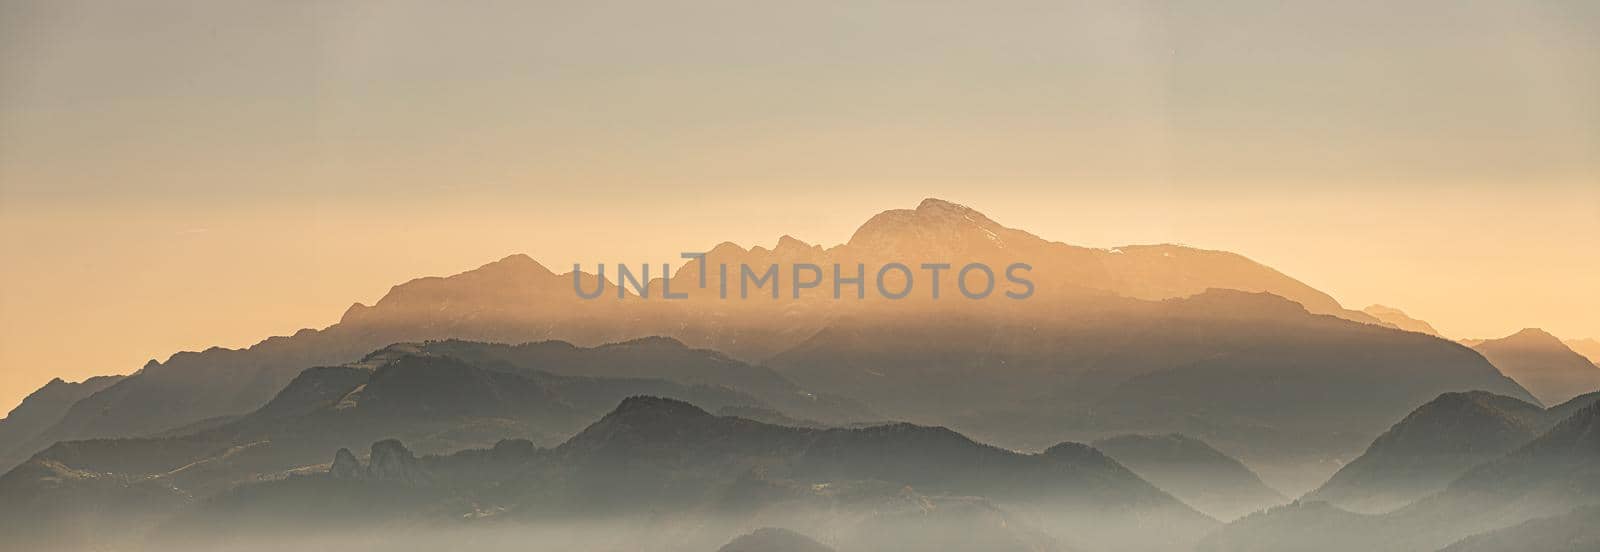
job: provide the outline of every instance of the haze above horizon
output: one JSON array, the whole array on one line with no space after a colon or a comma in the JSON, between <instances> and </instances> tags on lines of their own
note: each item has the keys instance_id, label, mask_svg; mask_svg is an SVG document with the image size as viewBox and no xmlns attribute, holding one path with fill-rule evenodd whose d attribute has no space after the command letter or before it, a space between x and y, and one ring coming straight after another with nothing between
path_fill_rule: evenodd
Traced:
<instances>
[{"instance_id":1,"label":"haze above horizon","mask_svg":"<svg viewBox=\"0 0 1600 552\"><path fill-rule=\"evenodd\" d=\"M1331 294L1351 309L1382 302L1429 322L1448 336L1492 338L1537 326L1568 339L1600 335L1600 5L1588 2L1293 6L1232 2L1198 5L1030 2L985 7L939 4L760 7L734 1L667 6L578 3L494 3L454 9L428 3L255 5L159 2L121 5L66 1L0 4L0 274L0 408L7 409L48 379L130 372L179 350L247 346L265 337L333 323L351 302L372 303L391 286L416 277L458 273L513 253L525 253L559 272L572 263L665 261L725 241L769 247L785 233L822 246L840 243L873 214L937 197L969 205L1003 224L1061 242L1097 247L1170 242L1240 253Z\"/></svg>"}]
</instances>

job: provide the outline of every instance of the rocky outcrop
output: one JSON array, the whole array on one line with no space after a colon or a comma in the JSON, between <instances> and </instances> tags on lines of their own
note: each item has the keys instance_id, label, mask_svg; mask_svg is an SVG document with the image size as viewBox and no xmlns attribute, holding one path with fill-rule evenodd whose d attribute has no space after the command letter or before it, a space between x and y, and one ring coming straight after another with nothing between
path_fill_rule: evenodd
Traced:
<instances>
[{"instance_id":1,"label":"rocky outcrop","mask_svg":"<svg viewBox=\"0 0 1600 552\"><path fill-rule=\"evenodd\" d=\"M376 481L395 482L413 485L426 484L430 479L426 471L422 469L415 455L398 440L391 439L377 442L372 445L369 464L366 470L367 479Z\"/></svg>"},{"instance_id":2,"label":"rocky outcrop","mask_svg":"<svg viewBox=\"0 0 1600 552\"><path fill-rule=\"evenodd\" d=\"M335 479L373 481L404 484L415 486L428 484L433 480L413 452L398 440L390 439L376 442L372 445L368 464L364 467L358 458L347 448L342 448L337 451L328 472L329 476Z\"/></svg>"},{"instance_id":3,"label":"rocky outcrop","mask_svg":"<svg viewBox=\"0 0 1600 552\"><path fill-rule=\"evenodd\" d=\"M335 453L335 458L329 470L329 475L337 479L359 479L364 477L365 473L364 469L360 462L348 448L341 448Z\"/></svg>"}]
</instances>

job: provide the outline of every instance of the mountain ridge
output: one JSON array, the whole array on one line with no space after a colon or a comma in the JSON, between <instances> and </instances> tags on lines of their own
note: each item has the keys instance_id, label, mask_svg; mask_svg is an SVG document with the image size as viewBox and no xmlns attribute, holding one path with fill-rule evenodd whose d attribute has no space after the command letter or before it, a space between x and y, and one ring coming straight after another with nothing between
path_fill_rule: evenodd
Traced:
<instances>
[{"instance_id":1,"label":"mountain ridge","mask_svg":"<svg viewBox=\"0 0 1600 552\"><path fill-rule=\"evenodd\" d=\"M1403 330L1423 333L1439 337L1443 337L1435 328L1425 321L1412 317L1400 309L1378 304L1374 304L1363 308L1362 312L1372 316L1382 322Z\"/></svg>"},{"instance_id":2,"label":"mountain ridge","mask_svg":"<svg viewBox=\"0 0 1600 552\"><path fill-rule=\"evenodd\" d=\"M1548 519L1600 504L1600 417L1600 403L1584 406L1534 439L1501 456L1468 469L1441 490L1394 511L1376 515L1354 514L1322 501L1302 501L1241 519L1205 537L1196 550L1242 552L1292 549L1308 552L1332 552L1348 550L1394 551L1437 550L1476 534L1495 535L1533 520Z\"/></svg>"},{"instance_id":3,"label":"mountain ridge","mask_svg":"<svg viewBox=\"0 0 1600 552\"><path fill-rule=\"evenodd\" d=\"M0 464L4 464L3 459L18 454L12 448L34 439L58 420L78 401L122 380L124 375L90 377L81 382L67 382L59 378L53 378L42 387L25 397L21 403L0 420Z\"/></svg>"},{"instance_id":4,"label":"mountain ridge","mask_svg":"<svg viewBox=\"0 0 1600 552\"><path fill-rule=\"evenodd\" d=\"M1441 489L1473 467L1503 455L1535 439L1554 422L1547 420L1546 411L1538 406L1516 399L1479 391L1461 393L1446 393L1420 406L1376 439L1361 456L1345 466L1328 481L1301 499L1309 501L1326 501L1346 510L1359 513L1382 513L1394 510Z\"/></svg>"},{"instance_id":5,"label":"mountain ridge","mask_svg":"<svg viewBox=\"0 0 1600 552\"><path fill-rule=\"evenodd\" d=\"M595 300L578 299L572 288L574 280L587 290L601 279L585 272L558 274L526 255L513 255L452 276L417 278L395 286L372 306L353 304L335 325L267 339L242 350L218 348L175 354L78 401L45 430L10 448L18 452L0 461L8 465L57 441L159 434L208 420L240 416L266 403L305 367L342 365L389 344L455 338L511 344L557 339L585 347L653 335L668 335L694 348L710 348L744 360L773 358L828 330L860 320L898 321L967 316L969 309L1016 320L1057 318L1076 309L1139 311L1152 308L1137 302L1202 294L1211 287L1277 293L1309 310L1373 323L1369 316L1342 308L1330 296L1238 254L1173 246L1129 246L1111 251L1071 246L1006 227L969 208L930 197L915 209L887 211L863 224L849 242L826 248L784 238L772 249L721 244L708 253L707 263L724 258L762 264L784 259L882 263L904 254L908 260L986 262L997 267L1021 260L1032 262L1038 293L1026 302L1002 298L985 301L868 300L720 301L703 295L686 301L658 300L663 278L652 278L653 299ZM699 283L692 259L673 273L674 286ZM1012 385L1027 393L1039 390L1031 381ZM836 389L814 389L847 398ZM904 418L898 412L883 412L885 417Z\"/></svg>"},{"instance_id":6,"label":"mountain ridge","mask_svg":"<svg viewBox=\"0 0 1600 552\"><path fill-rule=\"evenodd\" d=\"M1559 404L1579 395L1600 390L1600 368L1588 359L1570 349L1558 338L1540 329L1526 328L1504 338L1487 340L1473 346L1507 375L1521 384L1547 405Z\"/></svg>"},{"instance_id":7,"label":"mountain ridge","mask_svg":"<svg viewBox=\"0 0 1600 552\"><path fill-rule=\"evenodd\" d=\"M284 516L302 533L326 530L322 526L301 521L307 497L321 504L366 503L362 496L386 496L382 509L400 509L401 520L428 511L453 519L458 512L494 511L492 528L550 521L549 507L560 505L558 517L589 516L633 524L621 530L643 540L622 549L709 550L754 527L780 525L842 541L841 550L919 550L934 546L954 550L1062 550L1046 533L1095 544L1094 550L1157 550L1195 538L1216 524L1086 445L1064 444L1045 453L1021 454L978 443L948 429L899 424L853 429L788 428L712 414L679 400L633 395L566 442L550 450L508 443L441 456L415 456L400 442L377 442L366 463L342 448L324 473L247 485L191 508L161 530L159 538L180 538L219 525L231 526L247 515L270 528L273 517ZM618 530L609 530L603 542L618 542ZM688 527L679 526L679 511L688 513ZM593 541L581 540L576 549L593 548ZM380 517L370 527L384 527ZM387 515L368 509L364 515Z\"/></svg>"},{"instance_id":8,"label":"mountain ridge","mask_svg":"<svg viewBox=\"0 0 1600 552\"><path fill-rule=\"evenodd\" d=\"M1288 501L1281 493L1269 487L1244 464L1201 441L1181 434L1145 435L1129 434L1098 440L1090 444L1157 486L1199 510L1225 522Z\"/></svg>"}]
</instances>

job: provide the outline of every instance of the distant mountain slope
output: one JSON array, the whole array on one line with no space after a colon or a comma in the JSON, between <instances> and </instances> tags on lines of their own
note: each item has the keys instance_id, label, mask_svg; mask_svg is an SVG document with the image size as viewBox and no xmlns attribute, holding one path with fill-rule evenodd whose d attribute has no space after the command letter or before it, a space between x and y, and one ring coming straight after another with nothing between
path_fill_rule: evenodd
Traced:
<instances>
[{"instance_id":1,"label":"distant mountain slope","mask_svg":"<svg viewBox=\"0 0 1600 552\"><path fill-rule=\"evenodd\" d=\"M1141 416L1186 416L1206 402L1205 410L1229 417L1269 411L1272 415L1322 423L1361 423L1373 436L1417 404L1446 391L1486 389L1514 396L1530 396L1473 351L1436 338L1307 313L1300 305L1271 295L1212 290L1195 296L1153 303L1104 298L1080 298L1061 303L1055 318L1035 318L973 306L961 314L886 326L868 318L843 318L768 363L805 387L851 396L901 415L940 416L958 408L1014 407L1020 398L1035 398L1056 391L1075 401L1090 401ZM1270 393L1233 382L1260 376L1280 388ZM1178 381L1215 387L1222 395L1186 392ZM1355 409L1356 418L1349 417L1351 396L1383 406ZM1287 368L1303 373L1307 379L1268 378ZM1346 417L1327 417L1322 409L1345 412ZM1222 369L1251 374L1207 374Z\"/></svg>"},{"instance_id":2,"label":"distant mountain slope","mask_svg":"<svg viewBox=\"0 0 1600 552\"><path fill-rule=\"evenodd\" d=\"M1591 552L1600 549L1600 506L1589 506L1577 509L1567 514L1530 520L1515 526L1496 530L1466 538L1441 550L1440 552Z\"/></svg>"},{"instance_id":3,"label":"distant mountain slope","mask_svg":"<svg viewBox=\"0 0 1600 552\"><path fill-rule=\"evenodd\" d=\"M1600 391L1577 396L1565 402L1551 407L1547 410L1546 415L1552 422L1566 419L1579 410L1600 401Z\"/></svg>"},{"instance_id":4,"label":"distant mountain slope","mask_svg":"<svg viewBox=\"0 0 1600 552\"><path fill-rule=\"evenodd\" d=\"M146 478L76 469L54 461L30 461L7 472L0 480L0 528L0 541L7 550L109 550L115 547L132 548L150 528L160 523L174 511L187 505L191 498L162 481L153 481Z\"/></svg>"},{"instance_id":5,"label":"distant mountain slope","mask_svg":"<svg viewBox=\"0 0 1600 552\"><path fill-rule=\"evenodd\" d=\"M1201 441L1178 434L1161 435L1124 435L1096 441L1091 445L1158 487L1199 510L1221 520L1231 520L1243 515L1287 502L1287 498L1264 484L1257 475L1239 461L1220 452Z\"/></svg>"},{"instance_id":6,"label":"distant mountain slope","mask_svg":"<svg viewBox=\"0 0 1600 552\"><path fill-rule=\"evenodd\" d=\"M835 396L810 392L766 367L744 363L712 350L690 348L675 339L664 337L647 337L584 349L559 340L515 345L488 344L456 340L432 341L421 345L421 351L463 359L487 366L501 363L519 368L570 376L659 379L692 385L724 386L751 394L784 413L827 422L848 422L874 419L879 417L861 403Z\"/></svg>"},{"instance_id":7,"label":"distant mountain slope","mask_svg":"<svg viewBox=\"0 0 1600 552\"><path fill-rule=\"evenodd\" d=\"M1600 504L1600 405L1589 405L1557 424L1542 436L1500 459L1478 466L1454 482L1444 491L1396 513L1395 518L1401 526L1420 526L1426 521L1447 520L1436 530L1411 537L1404 542L1426 542L1430 546L1439 546L1476 531L1477 527L1497 528L1515 525L1531 519L1564 514L1576 508Z\"/></svg>"},{"instance_id":8,"label":"distant mountain slope","mask_svg":"<svg viewBox=\"0 0 1600 552\"><path fill-rule=\"evenodd\" d=\"M1570 349L1578 353L1597 365L1600 365L1600 341L1593 338L1587 338L1583 339L1574 339L1564 340L1563 343Z\"/></svg>"},{"instance_id":9,"label":"distant mountain slope","mask_svg":"<svg viewBox=\"0 0 1600 552\"><path fill-rule=\"evenodd\" d=\"M302 330L291 336L270 338L246 349L211 348L201 352L179 352L164 362L151 362L138 372L75 403L61 419L22 447L30 453L61 440L147 435L211 418L247 413L263 405L306 366L335 365L357 360L368 352L392 343L436 337L492 337L504 335L548 335L550 325L564 318L574 332L582 332L583 321L558 313L577 300L571 296L570 279L561 278L524 256L513 256L449 279L424 278L394 287L390 295L401 294L406 300L385 302L379 312L414 312L418 296L433 299L434 320L397 321L392 317L373 316L370 308L357 305L347 312L340 323L323 330ZM495 305L499 311L526 311L519 325L506 324L509 319L488 313L462 311L463 301Z\"/></svg>"},{"instance_id":10,"label":"distant mountain slope","mask_svg":"<svg viewBox=\"0 0 1600 552\"><path fill-rule=\"evenodd\" d=\"M1525 502L1505 506L1535 509L1552 507L1557 502L1567 502L1574 506L1600 500L1600 471L1600 404L1592 404L1579 410L1536 439L1498 460L1476 467L1451 484L1444 496L1457 495L1469 496L1478 493L1491 493Z\"/></svg>"},{"instance_id":11,"label":"distant mountain slope","mask_svg":"<svg viewBox=\"0 0 1600 552\"><path fill-rule=\"evenodd\" d=\"M1239 552L1291 550L1325 552L1361 550L1374 552L1436 550L1471 535L1512 527L1536 519L1564 515L1578 508L1600 506L1600 403L1584 407L1532 441L1499 458L1474 467L1439 492L1384 515L1362 515L1341 510L1321 501L1302 502L1241 519L1206 537L1196 550Z\"/></svg>"},{"instance_id":12,"label":"distant mountain slope","mask_svg":"<svg viewBox=\"0 0 1600 552\"><path fill-rule=\"evenodd\" d=\"M803 343L771 359L767 364L806 388L855 398L894 418L953 427L1010 448L1034 451L1061 440L1088 440L1121 433L1185 433L1234 452L1276 486L1297 492L1313 488L1338 468L1329 458L1355 457L1378 435L1416 406L1444 392L1481 389L1533 401L1533 397L1471 349L1431 336L1308 313L1302 306L1277 296L1213 289L1195 296L1156 303L1101 296L1062 297L1046 315L1021 314L1000 306L972 305L946 315L884 324L871 317L840 317Z\"/></svg>"},{"instance_id":13,"label":"distant mountain slope","mask_svg":"<svg viewBox=\"0 0 1600 552\"><path fill-rule=\"evenodd\" d=\"M719 549L718 552L834 552L834 550L804 535L784 529L771 527L758 529L750 533L737 537Z\"/></svg>"},{"instance_id":14,"label":"distant mountain slope","mask_svg":"<svg viewBox=\"0 0 1600 552\"><path fill-rule=\"evenodd\" d=\"M1524 401L1480 391L1462 393L1446 393L1418 408L1373 442L1364 454L1343 468L1321 487L1304 497L1306 501L1326 501L1346 510L1365 513L1379 513L1393 510L1438 491L1473 467L1498 457L1536 438L1549 426L1544 409Z\"/></svg>"},{"instance_id":15,"label":"distant mountain slope","mask_svg":"<svg viewBox=\"0 0 1600 552\"><path fill-rule=\"evenodd\" d=\"M1547 405L1559 404L1578 395L1600 390L1600 368L1586 358L1574 352L1555 337L1541 330L1530 328L1504 338L1485 341L1473 346L1504 373L1521 384Z\"/></svg>"},{"instance_id":16,"label":"distant mountain slope","mask_svg":"<svg viewBox=\"0 0 1600 552\"><path fill-rule=\"evenodd\" d=\"M1403 330L1417 332L1440 337L1439 333L1427 322L1412 317L1398 309L1382 305L1375 304L1362 309L1363 312L1382 322Z\"/></svg>"},{"instance_id":17,"label":"distant mountain slope","mask_svg":"<svg viewBox=\"0 0 1600 552\"><path fill-rule=\"evenodd\" d=\"M875 307L888 301L724 301L705 290L686 301L659 301L662 279L651 282L655 300L582 300L574 292L574 276L554 273L525 255L515 255L454 276L421 278L396 286L371 307L355 303L334 326L267 339L244 350L215 349L175 354L164 362L151 362L135 374L78 402L40 434L14 437L28 441L0 441L0 449L20 449L23 456L62 440L148 435L210 419L245 414L262 405L306 366L345 364L390 343L454 338L510 343L558 339L584 346L657 335L674 337L694 347L712 348L745 360L763 360L808 339L836 318L861 313L892 313L897 319L917 320L939 315L956 303L903 302L888 310ZM1040 297L1086 293L1154 300L1191 295L1213 287L1268 292L1302 304L1311 311L1374 323L1369 315L1345 309L1326 294L1238 254L1170 245L1131 246L1107 250L1070 246L1002 226L972 208L930 198L913 209L887 210L864 223L847 243L826 250L786 237L772 250L723 244L713 248L706 262L745 261L760 266L773 262L868 263L876 266L891 262L988 262L1000 270L1012 261L1030 262ZM691 260L672 277L679 290L698 283L698 265ZM1044 313L1058 306L1045 300L1012 304L1019 312ZM584 289L593 289L599 280L591 274L575 276ZM953 271L945 271L943 284L948 296L955 287ZM817 290L832 287L829 273Z\"/></svg>"},{"instance_id":18,"label":"distant mountain slope","mask_svg":"<svg viewBox=\"0 0 1600 552\"><path fill-rule=\"evenodd\" d=\"M184 499L163 502L169 510L190 500L206 498L245 482L282 477L326 460L326 451L394 437L406 438L426 452L447 452L488 445L504 439L532 439L554 444L575 432L628 396L644 393L678 397L714 408L762 406L760 400L722 387L696 386L652 379L561 376L529 370L510 371L481 367L455 358L424 353L417 345L403 344L381 350L352 365L306 369L268 404L248 415L190 435L158 438L103 439L58 442L0 478L0 487L18 490L0 493L0 510L30 504L74 504L85 509L97 507L94 502L74 502L89 482L139 482L142 488L161 489ZM12 527L25 534L0 532L0 539L52 538L30 532L35 527L50 527L50 519L39 524L19 523ZM106 483L107 503L117 504L116 483ZM10 511L11 519L32 519L33 513ZM88 547L92 543L54 543Z\"/></svg>"},{"instance_id":19,"label":"distant mountain slope","mask_svg":"<svg viewBox=\"0 0 1600 552\"><path fill-rule=\"evenodd\" d=\"M1321 501L1297 501L1291 504L1274 508L1238 519L1207 535L1193 549L1198 552L1376 552L1389 549L1384 547L1386 537L1371 534L1383 525L1380 517L1348 512Z\"/></svg>"},{"instance_id":20,"label":"distant mountain slope","mask_svg":"<svg viewBox=\"0 0 1600 552\"><path fill-rule=\"evenodd\" d=\"M628 488L628 483L616 480L612 468L628 467L632 477L647 478L686 469L722 471L731 463L739 464L751 458L774 456L787 459L783 471L791 478L808 481L873 479L901 483L926 491L941 491L986 497L997 501L1096 517L1110 515L1106 522L1129 523L1119 512L1134 511L1176 516L1173 520L1209 526L1211 522L1092 448L1065 442L1040 454L1026 455L980 444L950 430L903 423L855 429L814 429L773 426L736 418L719 418L680 401L639 397L630 400L555 450L583 467L579 473L590 471L605 487ZM650 499L631 491L626 498L631 508ZM1081 530L1104 531L1108 526Z\"/></svg>"},{"instance_id":21,"label":"distant mountain slope","mask_svg":"<svg viewBox=\"0 0 1600 552\"><path fill-rule=\"evenodd\" d=\"M28 396L4 418L0 420L0 470L8 470L29 452L11 450L38 436L62 417L74 403L120 381L124 376L99 376L75 383L55 378Z\"/></svg>"},{"instance_id":22,"label":"distant mountain slope","mask_svg":"<svg viewBox=\"0 0 1600 552\"><path fill-rule=\"evenodd\" d=\"M414 457L395 443L375 443L367 465L341 451L329 474L242 487L191 510L161 530L159 543L198 546L216 542L215 527L239 527L245 519L253 529L224 536L236 542L254 530L272 538L350 533L416 542L436 520L451 520L464 530L483 529L474 542L492 542L495 531L545 531L570 519L582 526L560 528L573 549L708 550L756 527L781 526L838 540L838 550L1060 550L1057 538L1083 544L1087 550L1164 550L1185 545L1216 524L1089 447L1065 443L1042 454L1020 454L977 443L946 429L899 424L857 429L788 428L710 414L684 402L635 396L554 450L506 445L444 457ZM327 526L317 519L366 519L359 525Z\"/></svg>"},{"instance_id":23,"label":"distant mountain slope","mask_svg":"<svg viewBox=\"0 0 1600 552\"><path fill-rule=\"evenodd\" d=\"M774 409L757 407L728 406L717 410L716 415L721 416L728 416L742 418L777 426L820 428L831 427L831 425L813 420L794 418ZM878 425L867 423L863 425Z\"/></svg>"}]
</instances>

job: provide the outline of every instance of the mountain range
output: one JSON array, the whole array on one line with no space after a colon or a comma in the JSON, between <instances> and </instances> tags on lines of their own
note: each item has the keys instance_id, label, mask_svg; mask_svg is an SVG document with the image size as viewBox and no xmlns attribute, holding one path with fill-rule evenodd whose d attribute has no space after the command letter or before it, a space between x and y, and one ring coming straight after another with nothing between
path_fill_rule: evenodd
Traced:
<instances>
[{"instance_id":1,"label":"mountain range","mask_svg":"<svg viewBox=\"0 0 1600 552\"><path fill-rule=\"evenodd\" d=\"M1398 309L1382 305L1374 304L1362 309L1363 312L1384 323L1403 330L1427 334L1437 337L1442 337L1440 333L1427 322L1413 317Z\"/></svg>"},{"instance_id":2,"label":"mountain range","mask_svg":"<svg viewBox=\"0 0 1600 552\"><path fill-rule=\"evenodd\" d=\"M536 540L557 548L703 550L765 539L803 548L802 536L833 550L1172 550L1205 539L1211 548L1305 534L1306 527L1372 527L1370 543L1389 547L1397 518L1441 527L1421 544L1564 513L1587 500L1576 494L1487 518L1437 524L1431 516L1456 516L1475 495L1451 490L1491 463L1518 475L1554 464L1506 461L1542 441L1540 458L1583 436L1567 422L1584 418L1599 369L1547 334L1531 330L1468 348L1393 308L1346 309L1326 294L1237 254L1171 245L1089 248L1048 241L957 204L933 199L871 217L846 243L824 249L784 235L773 249L720 244L662 277L591 300L574 291L606 285L601 271L559 274L520 254L454 276L421 278L396 286L372 306L354 304L335 325L267 339L248 348L179 353L127 375L46 384L0 423L0 487L1 538L42 548L214 547L285 533L311 549L468 541L488 549ZM882 266L891 262L1028 263L1035 292L1027 299L961 297L953 270L937 277L946 297L831 296L832 274L825 270L814 295L722 299L699 284L703 268L744 265ZM1315 488L1301 503L1259 512ZM665 300L667 283L691 297Z\"/></svg>"},{"instance_id":3,"label":"mountain range","mask_svg":"<svg viewBox=\"0 0 1600 552\"><path fill-rule=\"evenodd\" d=\"M587 290L599 281L593 274L558 275L524 255L515 255L454 276L421 278L396 286L373 306L353 304L335 325L267 339L246 349L213 349L175 354L164 362L152 361L132 375L73 402L59 419L5 436L0 445L9 464L56 441L152 434L214 417L240 415L262 405L306 366L345 364L388 344L452 338L507 343L560 339L585 347L649 336L671 336L691 345L723 351L745 361L763 361L799 345L844 318L882 317L915 319L966 308L963 302L892 304L885 300L836 301L818 296L795 301L724 301L703 293L684 301L644 300L581 300L573 291L574 278ZM773 249L720 244L706 254L709 265L744 262L756 266L777 262L857 263L964 261L1002 266L1020 259L1033 264L1040 297L1124 297L1153 300L1187 296L1213 288L1268 292L1299 303L1310 311L1373 323L1369 315L1341 308L1330 296L1236 254L1168 245L1123 247L1107 250L1070 246L1004 227L968 207L930 198L913 210L891 210L869 219L845 244L825 249L786 237ZM1035 314L1051 309L1053 300L1016 302L1010 315ZM690 289L699 279L691 261L673 277L677 289ZM948 291L956 286L948 270L942 283ZM648 285L659 292L662 281L658 277ZM826 274L820 290L831 286L831 274Z\"/></svg>"},{"instance_id":4,"label":"mountain range","mask_svg":"<svg viewBox=\"0 0 1600 552\"><path fill-rule=\"evenodd\" d=\"M693 348L724 351L730 360L767 366L820 401L856 405L833 416L833 407L804 411L806 401L768 387L766 398L788 414L831 422L859 419L897 419L949 426L1010 448L1040 450L1062 440L1091 440L1121 433L1186 433L1235 451L1279 488L1294 490L1314 487L1338 466L1331 458L1354 457L1368 441L1414 405L1445 391L1483 390L1533 400L1475 352L1443 340L1390 328L1291 278L1236 254L1165 245L1093 249L1052 242L999 224L971 208L931 198L913 209L887 211L866 221L847 243L826 249L786 237L773 249L720 244L707 252L706 266L808 262L845 265L958 260L1000 266L1027 261L1037 290L1028 300L947 298L835 300L818 294L794 300L721 300L711 293L685 299L578 299L572 284L591 290L599 278L583 273L560 275L519 254L455 276L422 278L395 287L373 306L353 305L334 326L266 340L247 349L178 353L74 402L58 420L7 436L5 464L14 464L58 441L157 435L213 420L244 415L266 403L305 367L342 365L389 344L449 339L510 343L562 340L584 348L654 336L671 337ZM690 260L672 276L674 289L694 290L699 278L698 261ZM955 289L952 271L944 271L943 289ZM648 285L659 296L662 278Z\"/></svg>"},{"instance_id":5,"label":"mountain range","mask_svg":"<svg viewBox=\"0 0 1600 552\"><path fill-rule=\"evenodd\" d=\"M1439 552L1519 552L1531 550L1546 552L1585 552L1600 549L1600 506L1586 506L1565 514L1533 519L1514 526L1469 537L1444 548Z\"/></svg>"},{"instance_id":6,"label":"mountain range","mask_svg":"<svg viewBox=\"0 0 1600 552\"><path fill-rule=\"evenodd\" d=\"M36 437L58 422L75 403L121 381L124 376L98 376L79 382L68 382L55 378L28 396L4 418L0 420L0 464L9 467L13 462L5 460L25 456L31 452L22 448Z\"/></svg>"},{"instance_id":7,"label":"mountain range","mask_svg":"<svg viewBox=\"0 0 1600 552\"><path fill-rule=\"evenodd\" d=\"M546 450L517 440L443 456L418 457L396 440L373 443L365 462L341 448L327 470L242 486L182 510L150 536L151 547L201 548L262 537L284 545L345 539L355 542L426 542L437 531L479 526L490 535L475 542L485 549L500 549L501 540L520 549L586 549L711 550L741 534L776 523L804 534L822 536L836 550L1067 550L1067 540L1101 550L1152 550L1184 545L1217 524L1091 448L1067 442L1038 454L1020 454L980 444L946 429L899 423L854 429L790 428L713 415L683 401L635 396L561 445Z\"/></svg>"},{"instance_id":8,"label":"mountain range","mask_svg":"<svg viewBox=\"0 0 1600 552\"><path fill-rule=\"evenodd\" d=\"M1559 404L1582 394L1600 390L1600 368L1587 358L1571 350L1559 339L1543 330L1529 328L1503 338L1483 341L1473 346L1505 374L1519 382L1545 404Z\"/></svg>"},{"instance_id":9,"label":"mountain range","mask_svg":"<svg viewBox=\"0 0 1600 552\"><path fill-rule=\"evenodd\" d=\"M1289 502L1285 496L1264 484L1257 475L1241 462L1213 448L1205 442L1179 434L1160 435L1123 435L1096 441L1091 445L1152 483L1200 511L1220 520L1230 521L1244 515Z\"/></svg>"},{"instance_id":10,"label":"mountain range","mask_svg":"<svg viewBox=\"0 0 1600 552\"><path fill-rule=\"evenodd\" d=\"M1531 531L1533 527L1550 526L1576 538L1592 538L1581 524L1590 514L1588 510L1600 502L1600 402L1562 409L1572 413L1536 437L1494 458L1471 467L1436 491L1404 506L1382 514L1353 513L1321 500L1308 499L1240 519L1206 537L1196 548L1200 551L1328 551L1369 550L1373 551L1438 550L1461 540L1456 550L1498 546L1508 538ZM1486 439L1422 438L1431 442L1494 442L1493 434L1504 430L1491 424L1453 429L1460 432L1490 431ZM1445 398L1429 410L1469 402L1504 402L1480 397ZM1498 410L1528 412L1528 408L1501 404ZM1524 550L1558 550L1571 542L1551 548L1520 547ZM1528 542L1541 541L1549 536L1527 535Z\"/></svg>"},{"instance_id":11,"label":"mountain range","mask_svg":"<svg viewBox=\"0 0 1600 552\"><path fill-rule=\"evenodd\" d=\"M1421 406L1375 440L1364 454L1344 467L1322 486L1305 496L1305 500L1325 501L1346 510L1363 513L1382 513L1396 509L1442 489L1450 482L1477 465L1499 457L1536 438L1552 424L1544 409L1521 400L1479 391L1447 393Z\"/></svg>"},{"instance_id":12,"label":"mountain range","mask_svg":"<svg viewBox=\"0 0 1600 552\"><path fill-rule=\"evenodd\" d=\"M205 496L245 481L282 474L322 461L327 451L398 436L424 452L440 453L490 445L504 439L522 439L549 445L565 440L627 396L646 393L690 400L710 408L767 406L760 398L728 387L678 382L661 378L605 377L561 375L545 371L540 352L558 351L563 363L609 367L627 373L632 363L648 363L666 375L724 366L728 359L708 351L694 351L664 340L644 340L582 350L563 343L543 343L517 347L456 341L392 345L346 366L307 368L264 406L244 416L213 420L162 436L62 441L32 456L28 464L162 481L186 496ZM661 362L636 354L638 349L680 354L673 363ZM497 356L518 353L513 362Z\"/></svg>"}]
</instances>

